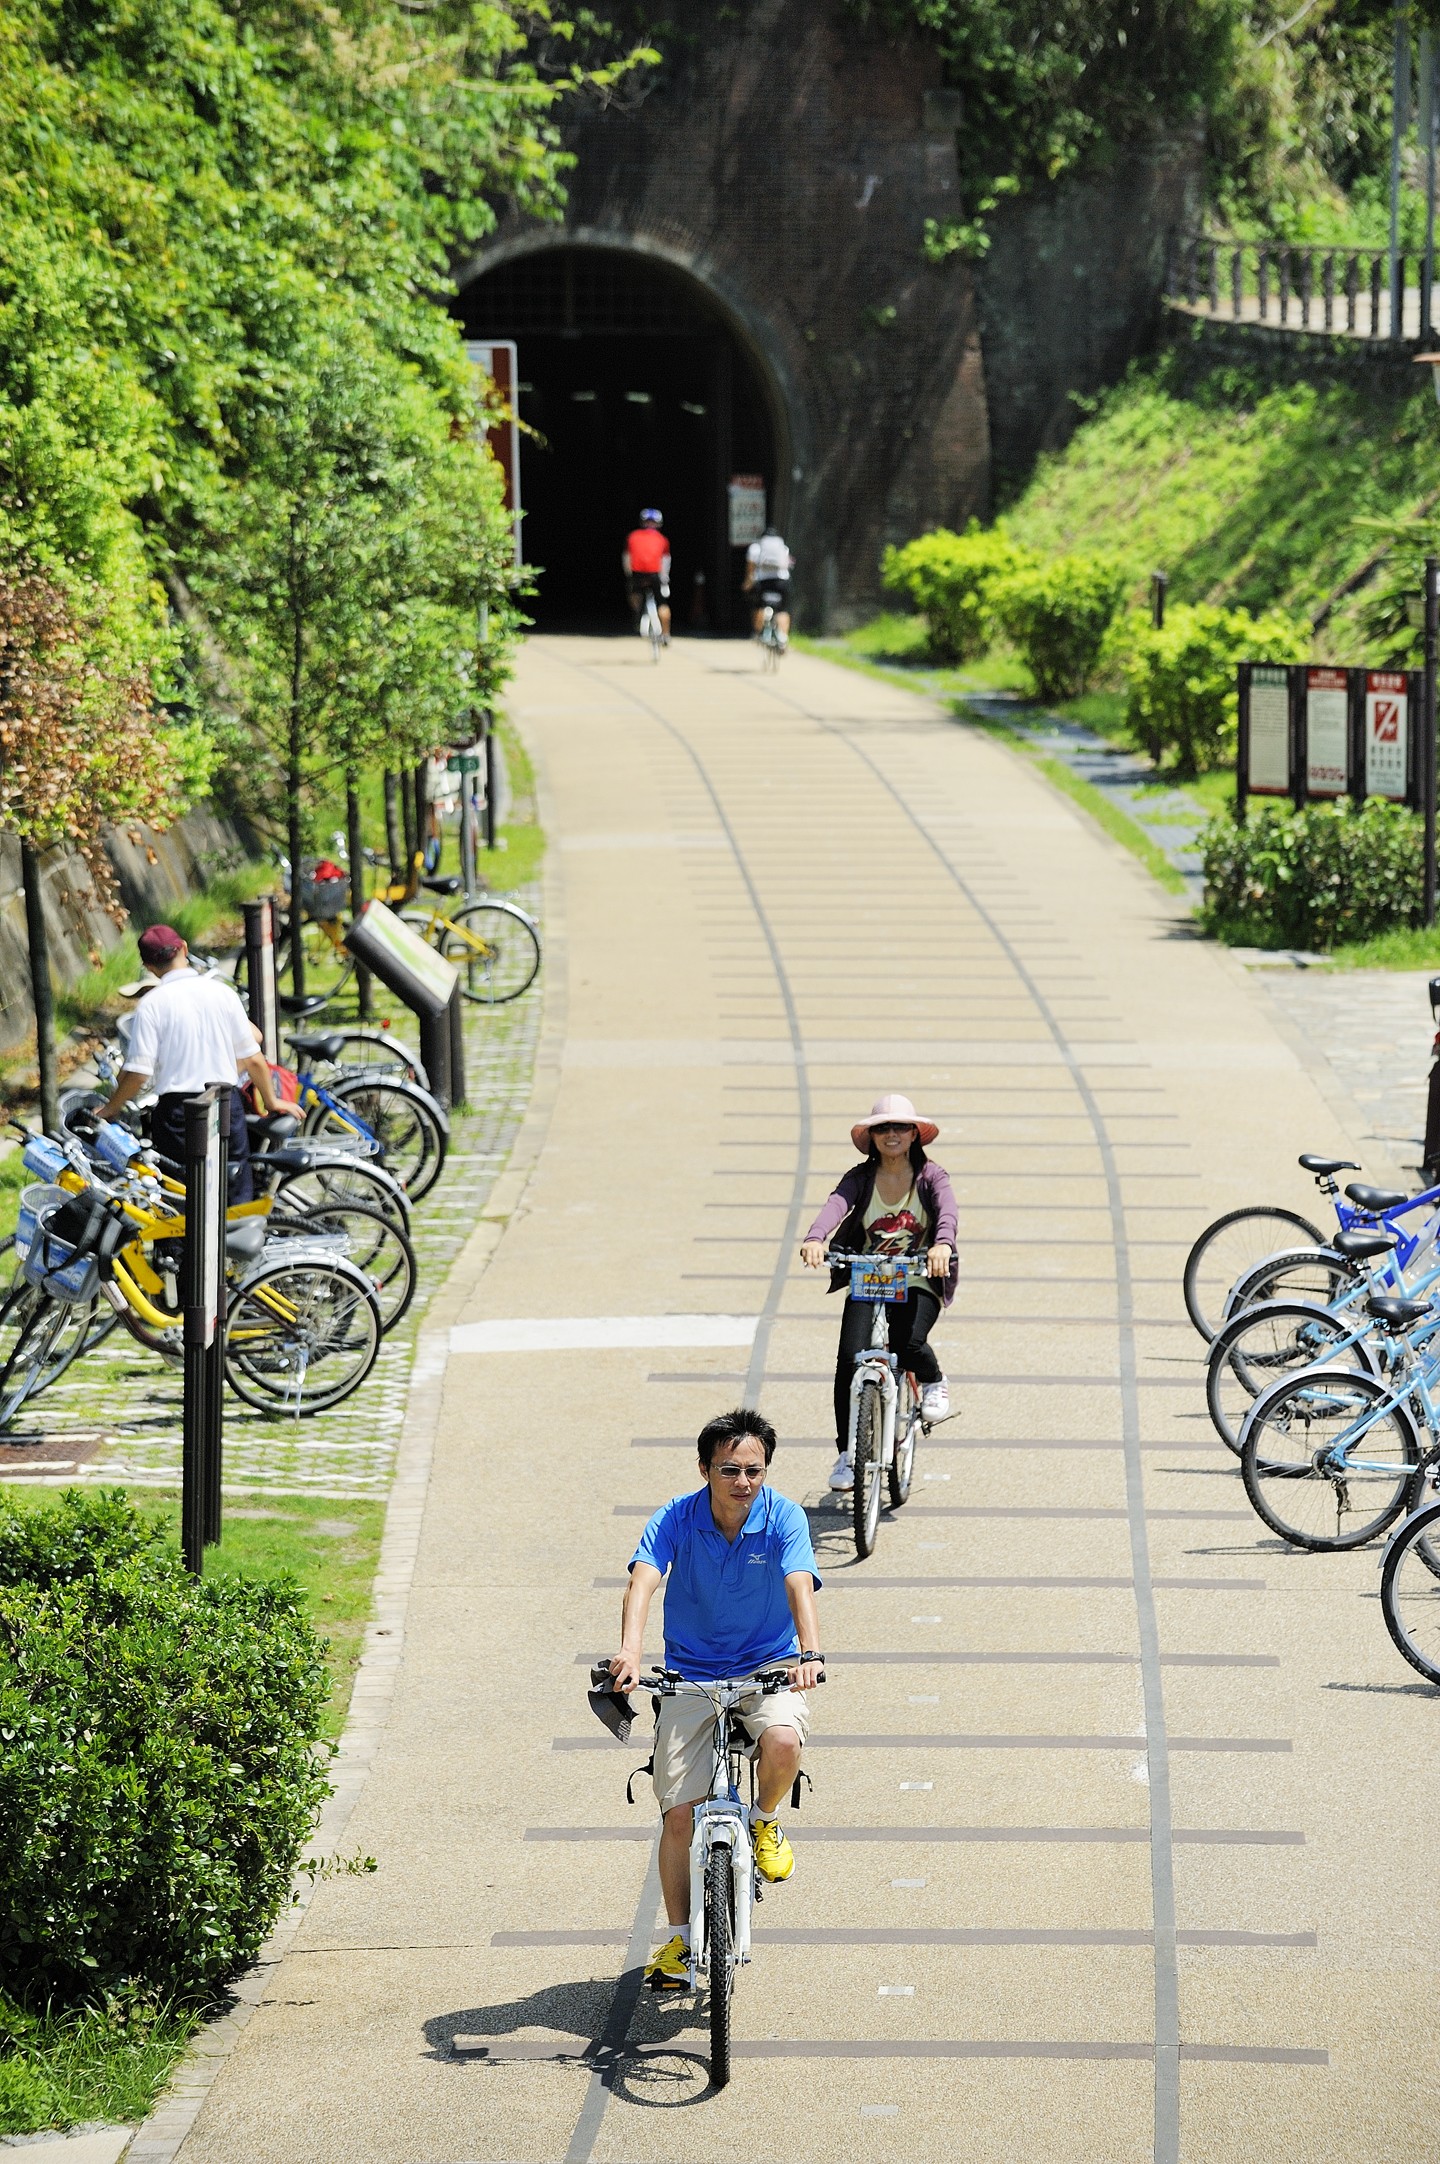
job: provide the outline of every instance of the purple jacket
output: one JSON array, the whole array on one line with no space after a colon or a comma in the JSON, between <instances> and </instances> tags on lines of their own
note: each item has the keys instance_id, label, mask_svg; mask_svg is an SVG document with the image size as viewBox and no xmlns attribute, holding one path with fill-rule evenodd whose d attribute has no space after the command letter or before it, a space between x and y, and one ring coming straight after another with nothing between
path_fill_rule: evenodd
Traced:
<instances>
[{"instance_id":1,"label":"purple jacket","mask_svg":"<svg viewBox=\"0 0 1440 2164\"><path fill-rule=\"evenodd\" d=\"M877 1166L868 1159L847 1171L826 1200L805 1238L819 1240L859 1253L864 1247L863 1213L871 1195ZM947 1307L953 1300L958 1282L957 1209L948 1173L939 1164L927 1159L917 1181L917 1197L926 1212L927 1244L945 1243L951 1247L952 1259L942 1298ZM848 1284L847 1272L832 1269L830 1290L834 1291Z\"/></svg>"}]
</instances>

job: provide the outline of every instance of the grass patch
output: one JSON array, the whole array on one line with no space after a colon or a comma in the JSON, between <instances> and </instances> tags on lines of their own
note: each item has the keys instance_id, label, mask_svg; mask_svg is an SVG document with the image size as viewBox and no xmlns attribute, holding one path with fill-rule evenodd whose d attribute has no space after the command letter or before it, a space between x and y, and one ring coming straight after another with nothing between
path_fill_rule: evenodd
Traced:
<instances>
[{"instance_id":1,"label":"grass patch","mask_svg":"<svg viewBox=\"0 0 1440 2164\"><path fill-rule=\"evenodd\" d=\"M1330 966L1340 970L1361 969L1440 972L1440 928L1402 928L1356 943L1337 946L1327 955Z\"/></svg>"},{"instance_id":2,"label":"grass patch","mask_svg":"<svg viewBox=\"0 0 1440 2164\"><path fill-rule=\"evenodd\" d=\"M36 2017L17 2014L0 2003L0 2134L23 2134L99 2120L113 2124L138 2122L148 2114L204 2017L200 2008L117 2006Z\"/></svg>"},{"instance_id":3,"label":"grass patch","mask_svg":"<svg viewBox=\"0 0 1440 2164\"><path fill-rule=\"evenodd\" d=\"M1021 754L1058 789L1088 813L1103 830L1138 859L1164 889L1177 895L1186 892L1184 879L1142 827L1115 806L1101 792L1059 760L1040 752L1004 721L970 711L966 717L972 725L1001 740Z\"/></svg>"},{"instance_id":4,"label":"grass patch","mask_svg":"<svg viewBox=\"0 0 1440 2164\"><path fill-rule=\"evenodd\" d=\"M325 1724L326 1738L337 1738L343 1728L371 1605L371 1590L383 1527L384 1503L366 1499L227 1495L224 1501L222 1542L206 1550L205 1574L220 1577L291 1578L302 1588L314 1625L324 1638L332 1689ZM144 1516L166 1522L178 1543L180 1524L179 1490L128 1489L129 1499ZM21 1507L44 1508L54 1497L55 1489L22 1483L6 1484L6 1495Z\"/></svg>"}]
</instances>

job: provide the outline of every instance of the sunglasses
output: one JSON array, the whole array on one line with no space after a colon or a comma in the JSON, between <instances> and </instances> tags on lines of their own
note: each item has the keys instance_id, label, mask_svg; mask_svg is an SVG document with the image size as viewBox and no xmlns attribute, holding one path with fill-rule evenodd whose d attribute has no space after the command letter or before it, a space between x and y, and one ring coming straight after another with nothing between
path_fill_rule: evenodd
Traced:
<instances>
[{"instance_id":1,"label":"sunglasses","mask_svg":"<svg viewBox=\"0 0 1440 2164\"><path fill-rule=\"evenodd\" d=\"M763 1481L766 1469L762 1466L757 1468L733 1464L724 1464L713 1469L723 1478L734 1480L742 1479L757 1482Z\"/></svg>"},{"instance_id":2,"label":"sunglasses","mask_svg":"<svg viewBox=\"0 0 1440 2164\"><path fill-rule=\"evenodd\" d=\"M913 1123L897 1122L877 1123L870 1132L877 1135L900 1135L916 1132Z\"/></svg>"}]
</instances>

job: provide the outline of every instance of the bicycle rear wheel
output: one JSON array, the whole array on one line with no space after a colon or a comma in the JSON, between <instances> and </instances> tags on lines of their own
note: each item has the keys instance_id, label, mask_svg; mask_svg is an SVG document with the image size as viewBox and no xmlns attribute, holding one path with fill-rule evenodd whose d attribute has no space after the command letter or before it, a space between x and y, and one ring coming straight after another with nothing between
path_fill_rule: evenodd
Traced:
<instances>
[{"instance_id":1,"label":"bicycle rear wheel","mask_svg":"<svg viewBox=\"0 0 1440 2164\"><path fill-rule=\"evenodd\" d=\"M920 1429L919 1396L913 1377L906 1375L903 1382L897 1414L897 1435L894 1461L887 1470L889 1497L892 1508L902 1507L908 1499L912 1483L915 1448Z\"/></svg>"},{"instance_id":2,"label":"bicycle rear wheel","mask_svg":"<svg viewBox=\"0 0 1440 2164\"><path fill-rule=\"evenodd\" d=\"M1299 1239L1322 1245L1325 1236L1303 1216L1280 1207L1256 1206L1233 1210L1210 1224L1194 1243L1185 1265L1183 1283L1186 1308L1198 1333L1210 1340L1222 1321L1225 1298L1243 1272L1282 1246L1294 1247Z\"/></svg>"},{"instance_id":3,"label":"bicycle rear wheel","mask_svg":"<svg viewBox=\"0 0 1440 2164\"><path fill-rule=\"evenodd\" d=\"M856 1553L863 1559L872 1554L876 1541L881 1500L880 1463L882 1416L879 1387L875 1382L867 1381L861 1384L857 1411L853 1458L852 1518Z\"/></svg>"},{"instance_id":4,"label":"bicycle rear wheel","mask_svg":"<svg viewBox=\"0 0 1440 2164\"><path fill-rule=\"evenodd\" d=\"M1213 1339L1207 1363L1206 1398L1213 1424L1226 1446L1239 1456L1241 1428L1257 1396L1284 1375L1334 1356L1354 1333L1346 1323L1303 1301L1273 1301L1241 1311L1227 1322ZM1363 1341L1347 1346L1352 1365L1377 1373L1374 1357Z\"/></svg>"},{"instance_id":5,"label":"bicycle rear wheel","mask_svg":"<svg viewBox=\"0 0 1440 2164\"><path fill-rule=\"evenodd\" d=\"M1361 1270L1332 1247L1324 1246L1312 1248L1289 1247L1271 1254L1238 1279L1227 1302L1226 1321L1265 1302L1278 1300L1301 1301L1322 1308L1333 1308L1348 1296L1364 1289L1368 1282Z\"/></svg>"},{"instance_id":6,"label":"bicycle rear wheel","mask_svg":"<svg viewBox=\"0 0 1440 2164\"><path fill-rule=\"evenodd\" d=\"M344 1263L286 1262L281 1255L232 1293L226 1327L225 1374L235 1394L262 1411L312 1415L347 1398L364 1381L375 1361L381 1336L379 1306L361 1274Z\"/></svg>"},{"instance_id":7,"label":"bicycle rear wheel","mask_svg":"<svg viewBox=\"0 0 1440 2164\"><path fill-rule=\"evenodd\" d=\"M705 1891L709 2005L711 2083L717 2090L728 2083L731 2070L731 2015L734 1977L733 1882L734 1863L729 1847L717 1843L707 1858Z\"/></svg>"},{"instance_id":8,"label":"bicycle rear wheel","mask_svg":"<svg viewBox=\"0 0 1440 2164\"><path fill-rule=\"evenodd\" d=\"M382 1332L387 1333L403 1318L413 1299L417 1283L415 1256L405 1232L381 1211L355 1203L334 1202L303 1213L272 1213L267 1220L267 1236L312 1237L332 1233L343 1239L345 1259L354 1265L369 1282L380 1309Z\"/></svg>"},{"instance_id":9,"label":"bicycle rear wheel","mask_svg":"<svg viewBox=\"0 0 1440 2164\"><path fill-rule=\"evenodd\" d=\"M527 916L509 903L479 901L458 909L440 935L440 950L460 971L461 990L465 998L479 1004L503 1004L517 998L532 984L539 970L542 955L539 934Z\"/></svg>"},{"instance_id":10,"label":"bicycle rear wheel","mask_svg":"<svg viewBox=\"0 0 1440 2164\"><path fill-rule=\"evenodd\" d=\"M1440 1684L1440 1579L1436 1576L1435 1551L1440 1538L1440 1499L1418 1508L1397 1533L1386 1554L1382 1568L1381 1587L1382 1614L1393 1642L1409 1664L1430 1682Z\"/></svg>"},{"instance_id":11,"label":"bicycle rear wheel","mask_svg":"<svg viewBox=\"0 0 1440 2164\"><path fill-rule=\"evenodd\" d=\"M1276 1384L1257 1401L1244 1431L1241 1466L1247 1496L1265 1525L1293 1546L1323 1553L1357 1548L1376 1538L1399 1516L1416 1485L1420 1453L1413 1423L1402 1405L1391 1404L1388 1386L1369 1374L1316 1366ZM1329 1462L1361 1420L1383 1407L1351 1447L1354 1464L1335 1466Z\"/></svg>"},{"instance_id":12,"label":"bicycle rear wheel","mask_svg":"<svg viewBox=\"0 0 1440 2164\"><path fill-rule=\"evenodd\" d=\"M352 1115L382 1144L382 1163L413 1201L427 1193L443 1170L449 1140L441 1114L427 1094L399 1080L377 1077L340 1081L328 1094L338 1101L339 1111L325 1104L307 1118L306 1132L317 1137L354 1132L345 1115Z\"/></svg>"},{"instance_id":13,"label":"bicycle rear wheel","mask_svg":"<svg viewBox=\"0 0 1440 2164\"><path fill-rule=\"evenodd\" d=\"M38 1292L38 1303L30 1308L0 1373L0 1429L9 1425L27 1400L58 1376L83 1341L88 1308L77 1311L82 1315L78 1334L74 1327L76 1309L27 1286L23 1289Z\"/></svg>"}]
</instances>

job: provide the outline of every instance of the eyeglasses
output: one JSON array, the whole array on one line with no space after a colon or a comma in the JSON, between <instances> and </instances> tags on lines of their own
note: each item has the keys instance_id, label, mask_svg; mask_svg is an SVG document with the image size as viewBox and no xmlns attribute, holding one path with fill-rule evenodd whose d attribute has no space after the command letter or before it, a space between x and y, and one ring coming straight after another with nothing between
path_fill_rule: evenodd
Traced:
<instances>
[{"instance_id":1,"label":"eyeglasses","mask_svg":"<svg viewBox=\"0 0 1440 2164\"><path fill-rule=\"evenodd\" d=\"M764 1466L758 1468L735 1464L724 1464L713 1469L723 1478L758 1482L763 1481L765 1474Z\"/></svg>"},{"instance_id":2,"label":"eyeglasses","mask_svg":"<svg viewBox=\"0 0 1440 2164\"><path fill-rule=\"evenodd\" d=\"M872 1134L883 1135L901 1135L915 1132L914 1124L896 1122L876 1123L872 1130Z\"/></svg>"}]
</instances>

